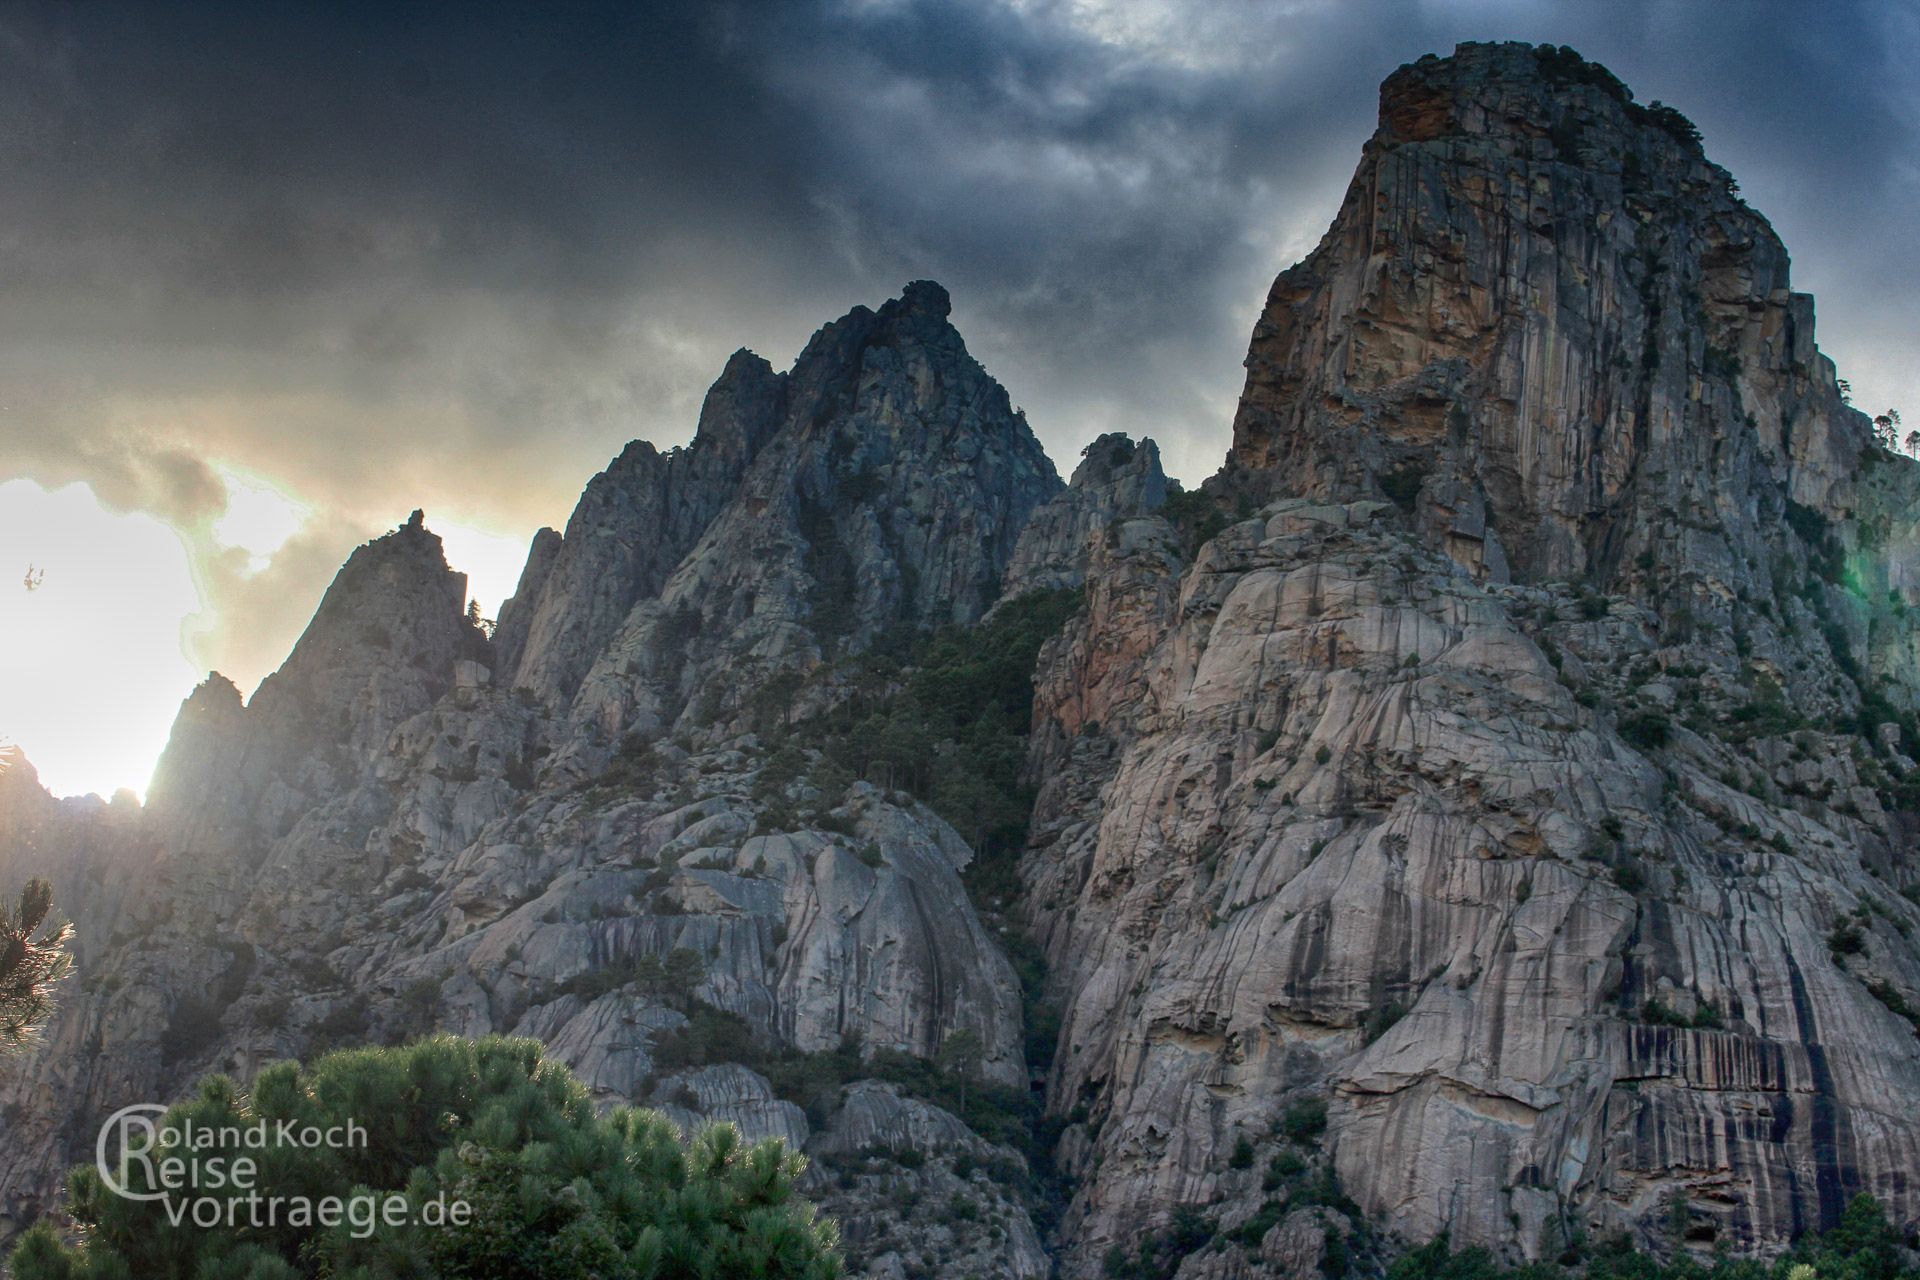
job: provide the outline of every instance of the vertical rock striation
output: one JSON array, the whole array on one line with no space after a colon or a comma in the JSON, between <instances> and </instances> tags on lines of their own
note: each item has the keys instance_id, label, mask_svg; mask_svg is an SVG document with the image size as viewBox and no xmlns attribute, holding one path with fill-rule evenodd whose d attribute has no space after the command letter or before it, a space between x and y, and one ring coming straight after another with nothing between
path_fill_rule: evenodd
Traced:
<instances>
[{"instance_id":1,"label":"vertical rock striation","mask_svg":"<svg viewBox=\"0 0 1920 1280\"><path fill-rule=\"evenodd\" d=\"M1785 250L1676 113L1637 105L1614 77L1565 50L1473 44L1402 68L1383 85L1380 123L1332 227L1312 255L1280 276L1254 331L1230 457L1207 491L1244 514L1181 564L1173 532L1131 539L1095 571L1088 615L1042 657L1032 770L1047 777L1023 874L1064 1015L1050 1105L1072 1121L1061 1153L1082 1180L1064 1229L1066 1273L1095 1276L1105 1252L1185 1210L1237 1243L1183 1263L1179 1275L1218 1275L1290 1252L1308 1195L1279 1172L1304 1149L1284 1119L1317 1100L1330 1106L1323 1155L1359 1208L1397 1231L1552 1255L1576 1233L1628 1228L1653 1247L1764 1247L1835 1220L1849 1195L1871 1191L1905 1222L1920 1216L1920 1042L1905 1010L1920 1006L1911 825L1914 685L1904 599L1912 579L1913 466L1876 450L1813 342L1811 300L1790 291Z\"/></svg>"},{"instance_id":2,"label":"vertical rock striation","mask_svg":"<svg viewBox=\"0 0 1920 1280\"><path fill-rule=\"evenodd\" d=\"M1382 86L1380 122L1331 228L1312 255L1277 278L1253 335L1227 475L1255 491L1337 498L1392 496L1441 547L1485 577L1619 576L1643 552L1671 561L1701 558L1694 532L1750 555L1781 534L1785 500L1848 512L1856 457L1869 441L1866 420L1841 405L1832 364L1814 348L1812 298L1791 292L1786 250L1725 171L1705 158L1693 127L1671 109L1642 107L1606 70L1567 52L1516 45L1465 45L1451 59L1425 58L1398 71Z\"/></svg>"}]
</instances>

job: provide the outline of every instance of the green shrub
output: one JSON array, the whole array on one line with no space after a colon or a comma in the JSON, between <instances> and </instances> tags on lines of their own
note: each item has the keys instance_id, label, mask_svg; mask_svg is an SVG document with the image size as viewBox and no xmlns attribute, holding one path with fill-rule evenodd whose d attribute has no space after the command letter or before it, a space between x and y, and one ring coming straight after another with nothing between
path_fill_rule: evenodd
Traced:
<instances>
[{"instance_id":1,"label":"green shrub","mask_svg":"<svg viewBox=\"0 0 1920 1280\"><path fill-rule=\"evenodd\" d=\"M1443 1236L1399 1256L1386 1270L1386 1280L1640 1280L1789 1280L1806 1267L1820 1280L1920 1280L1920 1269L1902 1261L1902 1237L1888 1222L1878 1202L1862 1194L1850 1201L1838 1225L1825 1233L1804 1235L1789 1253L1768 1263L1717 1254L1708 1262L1681 1255L1667 1262L1633 1248L1624 1236L1601 1247L1582 1262L1578 1243L1561 1257L1562 1266L1539 1262L1514 1268L1503 1267L1482 1247L1454 1253Z\"/></svg>"},{"instance_id":2,"label":"green shrub","mask_svg":"<svg viewBox=\"0 0 1920 1280\"><path fill-rule=\"evenodd\" d=\"M400 992L400 1003L410 1016L419 1021L430 1022L439 1007L443 985L440 980L430 977L423 977L410 983Z\"/></svg>"},{"instance_id":3,"label":"green shrub","mask_svg":"<svg viewBox=\"0 0 1920 1280\"><path fill-rule=\"evenodd\" d=\"M1647 879L1644 871L1637 861L1632 859L1625 859L1615 864L1611 870L1611 877L1615 885L1631 894L1638 894L1646 888Z\"/></svg>"},{"instance_id":4,"label":"green shrub","mask_svg":"<svg viewBox=\"0 0 1920 1280\"><path fill-rule=\"evenodd\" d=\"M1215 1241L1217 1228L1213 1221L1193 1205L1180 1205L1165 1231L1142 1235L1135 1253L1131 1254L1122 1246L1116 1246L1105 1256L1104 1273L1112 1280L1158 1280L1176 1273L1182 1260Z\"/></svg>"},{"instance_id":5,"label":"green shrub","mask_svg":"<svg viewBox=\"0 0 1920 1280\"><path fill-rule=\"evenodd\" d=\"M220 1036L222 1011L208 1000L196 995L189 994L181 997L174 1006L168 1026L162 1035L160 1045L162 1061L170 1065L191 1060L212 1047Z\"/></svg>"},{"instance_id":6,"label":"green shrub","mask_svg":"<svg viewBox=\"0 0 1920 1280\"><path fill-rule=\"evenodd\" d=\"M1270 1199L1264 1202L1252 1217L1231 1232L1230 1239L1248 1248L1257 1247L1266 1234L1284 1218L1288 1206L1284 1200Z\"/></svg>"},{"instance_id":7,"label":"green shrub","mask_svg":"<svg viewBox=\"0 0 1920 1280\"><path fill-rule=\"evenodd\" d=\"M886 1049L864 1057L856 1043L848 1042L833 1050L804 1052L766 1043L739 1016L695 1001L685 1026L656 1033L650 1050L657 1070L665 1074L717 1063L739 1063L767 1077L777 1096L802 1106L816 1123L824 1123L835 1109L843 1086L861 1078L876 1078L900 1085L905 1093L953 1112L989 1142L1013 1147L1044 1173L1062 1122L1042 1116L1040 1103L1029 1090L982 1081L958 1054L944 1064Z\"/></svg>"},{"instance_id":8,"label":"green shrub","mask_svg":"<svg viewBox=\"0 0 1920 1280\"><path fill-rule=\"evenodd\" d=\"M1398 1000L1391 1000L1386 1003L1373 1009L1370 1013L1365 1024L1365 1040L1370 1044L1394 1026L1407 1012L1406 1006Z\"/></svg>"},{"instance_id":9,"label":"green shrub","mask_svg":"<svg viewBox=\"0 0 1920 1280\"><path fill-rule=\"evenodd\" d=\"M1842 577L1844 555L1838 539L1834 534L1830 520L1816 508L1787 499L1783 515L1794 533L1807 547L1812 570L1823 580L1837 583Z\"/></svg>"},{"instance_id":10,"label":"green shrub","mask_svg":"<svg viewBox=\"0 0 1920 1280\"><path fill-rule=\"evenodd\" d=\"M1697 127L1680 111L1656 100L1644 106L1630 103L1628 107L1629 116L1638 123L1664 131L1687 150L1697 152L1701 149L1702 137Z\"/></svg>"},{"instance_id":11,"label":"green shrub","mask_svg":"<svg viewBox=\"0 0 1920 1280\"><path fill-rule=\"evenodd\" d=\"M699 952L687 947L673 947L663 956L643 955L635 963L637 982L650 994L684 1006L693 999L692 992L704 983L707 977L706 965ZM652 967L657 958L658 970Z\"/></svg>"},{"instance_id":12,"label":"green shrub","mask_svg":"<svg viewBox=\"0 0 1920 1280\"><path fill-rule=\"evenodd\" d=\"M1263 1189L1269 1191L1276 1190L1305 1171L1306 1163L1299 1154L1291 1150L1283 1150L1271 1159L1263 1176Z\"/></svg>"},{"instance_id":13,"label":"green shrub","mask_svg":"<svg viewBox=\"0 0 1920 1280\"><path fill-rule=\"evenodd\" d=\"M819 744L824 766L847 778L863 778L923 800L967 838L978 855L964 878L977 901L1011 897L1018 887L1014 867L1024 840L1035 793L1021 778L1033 704L1032 676L1040 649L1083 605L1080 592L1041 590L1004 603L979 626L882 637L861 659L861 680L878 691L876 697L853 696L802 726L808 741Z\"/></svg>"},{"instance_id":14,"label":"green shrub","mask_svg":"<svg viewBox=\"0 0 1920 1280\"><path fill-rule=\"evenodd\" d=\"M1299 1100L1290 1105L1282 1117L1280 1129L1285 1136L1295 1142L1303 1144L1315 1143L1325 1130L1327 1123L1327 1104L1323 1099L1314 1098Z\"/></svg>"},{"instance_id":15,"label":"green shrub","mask_svg":"<svg viewBox=\"0 0 1920 1280\"><path fill-rule=\"evenodd\" d=\"M662 775L670 766L653 743L631 738L621 746L597 782L600 786L624 793L651 795L657 792Z\"/></svg>"},{"instance_id":16,"label":"green shrub","mask_svg":"<svg viewBox=\"0 0 1920 1280\"><path fill-rule=\"evenodd\" d=\"M1200 489L1188 490L1181 489L1170 492L1160 512L1179 534L1184 553L1190 558L1207 542L1219 535L1229 524L1228 516L1215 498Z\"/></svg>"},{"instance_id":17,"label":"green shrub","mask_svg":"<svg viewBox=\"0 0 1920 1280\"><path fill-rule=\"evenodd\" d=\"M1827 940L1831 953L1837 957L1862 954L1866 947L1865 937L1860 929L1844 921L1833 927Z\"/></svg>"},{"instance_id":18,"label":"green shrub","mask_svg":"<svg viewBox=\"0 0 1920 1280\"><path fill-rule=\"evenodd\" d=\"M1671 721L1665 714L1657 711L1639 711L1619 723L1619 735L1631 745L1642 750L1658 749L1667 745L1671 736Z\"/></svg>"},{"instance_id":19,"label":"green shrub","mask_svg":"<svg viewBox=\"0 0 1920 1280\"><path fill-rule=\"evenodd\" d=\"M1659 1026L1686 1027L1691 1025L1690 1020L1657 998L1651 998L1644 1003L1640 1012L1640 1020L1645 1024Z\"/></svg>"}]
</instances>

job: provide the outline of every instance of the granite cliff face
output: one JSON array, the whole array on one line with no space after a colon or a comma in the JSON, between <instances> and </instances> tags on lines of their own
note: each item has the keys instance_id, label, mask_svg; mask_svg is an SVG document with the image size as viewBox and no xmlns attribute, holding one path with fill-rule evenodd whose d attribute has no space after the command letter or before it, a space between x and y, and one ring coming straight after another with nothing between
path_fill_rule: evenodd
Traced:
<instances>
[{"instance_id":1,"label":"granite cliff face","mask_svg":"<svg viewBox=\"0 0 1920 1280\"><path fill-rule=\"evenodd\" d=\"M1096 439L1066 487L925 281L824 327L785 374L745 351L729 360L685 449L633 444L589 484L564 534L543 530L491 637L464 618L465 587L419 516L351 557L287 664L249 700L216 676L186 699L147 806L52 800L18 758L0 761L0 884L47 873L80 927L79 975L42 1050L0 1086L5 1214L24 1222L119 1105L177 1094L196 1075L430 1030L537 1035L603 1098L779 1135L815 1156L809 1191L844 1223L857 1275L1098 1276L1114 1252L1183 1278L1305 1275L1440 1232L1534 1258L1617 1227L1658 1248L1768 1249L1871 1191L1902 1221L1920 1220L1920 991L1918 651L1907 613L1920 599L1920 482L1843 402L1779 243L1684 123L1566 50L1473 44L1395 72L1351 188L1321 246L1278 279L1254 333L1227 465L1197 493L1169 485L1151 440ZM1025 744L1000 742L972 703L1000 696L967 640L1069 616L1040 650ZM1007 781L955 773L1024 752L1032 824L1017 859L963 819ZM930 747L906 706L972 726ZM993 1121L1043 1108L1041 1139Z\"/></svg>"},{"instance_id":2,"label":"granite cliff face","mask_svg":"<svg viewBox=\"0 0 1920 1280\"><path fill-rule=\"evenodd\" d=\"M1042 658L1032 772L1047 779L1024 875L1065 1020L1048 1096L1072 1126L1061 1148L1081 1181L1065 1229L1072 1276L1184 1206L1245 1247L1189 1258L1179 1275L1253 1274L1294 1261L1305 1194L1283 1118L1305 1101L1329 1104L1324 1156L1359 1209L1392 1229L1553 1255L1576 1233L1626 1227L1654 1246L1761 1248L1835 1219L1849 1195L1868 1190L1907 1222L1920 1215L1920 1046L1910 1014L1920 988L1911 828L1912 666L1913 467L1878 450L1813 344L1811 299L1789 292L1786 253L1674 113L1637 106L1613 77L1563 50L1474 45L1400 69L1382 88L1381 122L1333 226L1312 256L1280 276L1254 333L1229 463L1208 487L1231 523L1184 566L1153 536L1127 535L1093 574L1088 613Z\"/></svg>"}]
</instances>

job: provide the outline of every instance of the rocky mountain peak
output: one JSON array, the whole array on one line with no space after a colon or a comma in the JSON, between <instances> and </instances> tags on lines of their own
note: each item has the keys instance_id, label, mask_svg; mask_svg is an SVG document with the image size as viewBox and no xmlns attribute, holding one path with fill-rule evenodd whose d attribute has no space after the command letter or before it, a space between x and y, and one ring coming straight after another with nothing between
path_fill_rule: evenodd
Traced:
<instances>
[{"instance_id":1,"label":"rocky mountain peak","mask_svg":"<svg viewBox=\"0 0 1920 1280\"><path fill-rule=\"evenodd\" d=\"M1206 538L1187 556L1120 526L1087 579L1087 608L1041 656L1028 770L1044 780L1023 876L1064 1019L1049 1097L1089 1118L1061 1144L1083 1181L1067 1216L1069 1277L1101 1275L1100 1257L1198 1213L1247 1250L1228 1264L1166 1263L1184 1276L1313 1273L1319 1227L1255 1170L1308 1163L1284 1135L1293 1117L1324 1118L1332 1170L1369 1222L1540 1259L1614 1229L1653 1249L1771 1249L1872 1193L1903 1223L1920 1215L1909 1170L1920 1166L1920 951L1913 835L1920 670L1908 601L1920 555L1920 467L1875 447L1814 342L1812 300L1791 290L1786 251L1675 111L1638 104L1613 75L1564 49L1471 44L1396 71L1337 217L1312 255L1278 275L1252 335L1230 459L1208 486Z\"/></svg>"},{"instance_id":2,"label":"rocky mountain peak","mask_svg":"<svg viewBox=\"0 0 1920 1280\"><path fill-rule=\"evenodd\" d=\"M39 788L38 774L23 748L15 744L0 745L0 787L23 792L30 792Z\"/></svg>"},{"instance_id":3,"label":"rocky mountain peak","mask_svg":"<svg viewBox=\"0 0 1920 1280\"><path fill-rule=\"evenodd\" d=\"M1726 173L1706 160L1692 125L1671 108L1638 105L1616 77L1566 49L1474 44L1400 68L1383 86L1380 119L1333 225L1313 254L1277 278L1251 344L1224 486L1259 497L1284 489L1334 498L1386 498L1401 506L1434 544L1484 578L1590 576L1635 590L1627 565L1644 555L1674 571L1693 558L1684 529L1710 523L1742 558L1770 560L1786 500L1845 515L1868 425L1840 401L1831 364L1814 347L1812 300L1791 290L1786 252L1764 219L1740 200Z\"/></svg>"},{"instance_id":4,"label":"rocky mountain peak","mask_svg":"<svg viewBox=\"0 0 1920 1280\"><path fill-rule=\"evenodd\" d=\"M1601 65L1564 46L1471 42L1459 44L1451 56L1427 55L1391 74L1381 86L1378 145L1456 138L1504 139L1524 148L1541 139L1556 147L1568 140L1569 130L1600 129L1622 136L1642 130L1654 131L1637 142L1694 159L1705 159L1697 132L1676 112L1660 103L1637 104L1631 89Z\"/></svg>"},{"instance_id":5,"label":"rocky mountain peak","mask_svg":"<svg viewBox=\"0 0 1920 1280\"><path fill-rule=\"evenodd\" d=\"M921 282L877 309L857 308L820 329L787 374L747 350L733 353L707 396L692 444L666 451L635 441L589 483L564 532L540 532L491 643L464 618L465 588L420 515L351 554L284 667L246 705L216 676L186 699L146 811L116 825L53 805L25 771L16 804L0 787L0 823L44 833L0 847L10 869L64 868L59 884L118 982L75 996L34 1085L89 1108L111 1096L159 1096L205 1068L249 1076L261 1063L334 1043L443 1030L539 1035L605 1099L711 1110L805 1145L817 1120L828 1151L855 1125L898 1122L938 1130L982 1161L1008 1158L941 1111L869 1088L857 1108L830 1089L813 1119L742 1064L675 1068L664 1034L721 1015L767 1051L934 1056L959 1033L978 1050L977 1077L1014 1092L1028 1085L1017 976L960 880L977 853L943 818L905 792L770 749L748 703L770 687L792 689L890 627L974 622L994 603L1021 528L1061 485L1030 429L951 327L946 292ZM7 1138L34 1159L0 1171L0 1203L40 1194L65 1163L66 1121L46 1107ZM1009 1200L1018 1230L971 1231L987 1272L1039 1278L1048 1268L1023 1211ZM639 980L647 959L696 955L702 972L670 998ZM944 1205L967 1183L937 1169L924 1178Z\"/></svg>"},{"instance_id":6,"label":"rocky mountain peak","mask_svg":"<svg viewBox=\"0 0 1920 1280\"><path fill-rule=\"evenodd\" d=\"M254 700L256 708L271 706L295 686L308 698L351 701L351 687L382 668L409 668L445 680L454 660L471 650L475 636L465 620L467 577L448 567L440 538L425 527L423 511L415 510L404 525L357 548L340 569L284 666L266 681Z\"/></svg>"},{"instance_id":7,"label":"rocky mountain peak","mask_svg":"<svg viewBox=\"0 0 1920 1280\"><path fill-rule=\"evenodd\" d=\"M756 455L779 425L784 378L765 359L743 347L732 354L704 400L691 448L702 453L724 455L728 463L744 464Z\"/></svg>"},{"instance_id":8,"label":"rocky mountain peak","mask_svg":"<svg viewBox=\"0 0 1920 1280\"><path fill-rule=\"evenodd\" d=\"M199 718L214 719L224 718L242 709L243 698L234 682L217 671L211 671L193 690L183 703L181 713Z\"/></svg>"},{"instance_id":9,"label":"rocky mountain peak","mask_svg":"<svg viewBox=\"0 0 1920 1280\"><path fill-rule=\"evenodd\" d=\"M247 715L240 691L227 677L212 671L182 703L151 780L149 809L157 820L170 812L189 811L232 785L233 774L245 750Z\"/></svg>"},{"instance_id":10,"label":"rocky mountain peak","mask_svg":"<svg viewBox=\"0 0 1920 1280\"><path fill-rule=\"evenodd\" d=\"M883 304L876 316L877 324L882 329L891 328L924 338L936 336L944 339L950 330L951 300L947 290L935 281L917 280L907 284L899 297Z\"/></svg>"},{"instance_id":11,"label":"rocky mountain peak","mask_svg":"<svg viewBox=\"0 0 1920 1280\"><path fill-rule=\"evenodd\" d=\"M1006 574L1005 598L1011 599L1031 590L1080 586L1095 555L1098 541L1124 535L1124 522L1154 515L1165 504L1169 488L1155 442L1148 438L1136 445L1125 433L1105 433L1087 446L1065 490L1036 511L1023 530Z\"/></svg>"},{"instance_id":12,"label":"rocky mountain peak","mask_svg":"<svg viewBox=\"0 0 1920 1280\"><path fill-rule=\"evenodd\" d=\"M656 595L640 597L583 682L574 711L609 732L644 733L711 718L753 692L743 670L762 678L862 646L889 627L972 622L994 603L1017 539L1034 508L1058 492L1061 483L1033 433L949 322L950 301L941 286L921 280L875 310L857 306L815 333L780 384L777 427ZM705 673L728 668L737 678L715 684Z\"/></svg>"},{"instance_id":13,"label":"rocky mountain peak","mask_svg":"<svg viewBox=\"0 0 1920 1280\"><path fill-rule=\"evenodd\" d=\"M341 568L286 662L263 682L241 715L237 690L223 677L212 675L183 703L173 739L157 770L152 790L158 813L171 812L200 787L223 793L240 784L234 774L243 762L252 771L293 770L324 755L332 762L322 771L330 780L369 763L397 724L429 706L452 685L455 663L463 659L489 660L488 639L466 618L466 577L447 566L440 538L425 527L423 512L416 510L402 526L357 548Z\"/></svg>"},{"instance_id":14,"label":"rocky mountain peak","mask_svg":"<svg viewBox=\"0 0 1920 1280\"><path fill-rule=\"evenodd\" d=\"M168 760L191 739L204 734L225 734L239 724L245 715L244 702L238 686L215 670L196 686L182 703L174 722L167 749L162 756L156 777L164 777L169 771Z\"/></svg>"},{"instance_id":15,"label":"rocky mountain peak","mask_svg":"<svg viewBox=\"0 0 1920 1280\"><path fill-rule=\"evenodd\" d=\"M925 280L820 327L786 373L745 349L727 359L684 449L632 442L586 488L564 531L541 530L491 644L463 618L465 587L419 514L349 558L291 657L248 705L217 675L187 698L146 809L52 802L20 758L0 755L0 871L52 875L90 950L44 1051L0 1084L0 1210L25 1221L86 1150L84 1117L337 1044L441 1032L536 1035L605 1103L641 1103L783 1137L818 1158L809 1194L847 1225L854 1274L894 1278L939 1263L956 1274L1228 1277L1377 1271L1386 1243L1436 1237L1543 1260L1624 1230L1649 1249L1767 1251L1873 1193L1897 1222L1919 1221L1920 797L1920 467L1873 450L1813 341L1812 301L1790 290L1785 251L1679 118L1565 49L1470 44L1395 72L1343 205L1319 248L1276 280L1252 337L1231 455L1206 492L1174 500L1153 441L1100 436L1064 486L1005 391L965 349L945 290ZM988 1105L1059 1141L1018 1154L928 1091L972 1053Z\"/></svg>"},{"instance_id":16,"label":"rocky mountain peak","mask_svg":"<svg viewBox=\"0 0 1920 1280\"><path fill-rule=\"evenodd\" d=\"M1166 484L1164 473L1161 469L1157 444L1146 438L1136 445L1126 433L1113 432L1101 435L1082 450L1081 459L1069 481L1069 489L1089 489L1121 482L1123 477L1135 478L1149 506L1157 506L1164 500Z\"/></svg>"},{"instance_id":17,"label":"rocky mountain peak","mask_svg":"<svg viewBox=\"0 0 1920 1280\"><path fill-rule=\"evenodd\" d=\"M1059 486L1049 461L1000 388L974 360L950 322L951 299L937 283L916 280L876 310L858 305L814 334L786 374L745 348L733 353L705 399L693 444L664 454L637 440L590 483L559 542L537 540L515 597L502 611L495 645L504 680L558 707L575 703L597 662L645 643L658 618L723 617L725 628L702 630L708 646L741 627L768 659L813 650L823 629L830 644L905 620L932 621L940 613L973 618L986 608L1029 507ZM983 506L966 517L989 542L988 565L959 571L964 583L921 576L915 561L947 543L944 530L926 528L942 472L956 467L986 488L941 505L956 520L975 496ZM750 542L757 547L727 551L728 574L747 578L724 589L728 600L709 599L715 552L703 546ZM600 678L587 703L599 708L632 702L633 691ZM848 594L869 593L853 618ZM856 589L854 561L872 560ZM1022 497L984 496L1012 484ZM899 552L876 550L891 538ZM770 573L788 585L761 582Z\"/></svg>"}]
</instances>

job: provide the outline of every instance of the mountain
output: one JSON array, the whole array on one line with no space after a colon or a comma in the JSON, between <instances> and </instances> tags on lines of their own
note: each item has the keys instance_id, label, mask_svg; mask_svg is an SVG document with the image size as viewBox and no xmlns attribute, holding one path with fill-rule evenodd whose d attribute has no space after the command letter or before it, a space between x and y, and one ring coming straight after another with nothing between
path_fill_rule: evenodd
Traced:
<instances>
[{"instance_id":1,"label":"mountain","mask_svg":"<svg viewBox=\"0 0 1920 1280\"><path fill-rule=\"evenodd\" d=\"M80 989L69 992L43 1052L4 1088L10 1161L0 1177L13 1223L35 1212L102 1117L133 1099L172 1096L209 1069L248 1077L268 1060L439 1030L539 1035L606 1101L649 1099L690 1120L689 1105L845 1159L893 1138L974 1163L1017 1160L892 1084L857 1081L861 1057L929 1058L958 1032L971 1033L983 1079L1026 1092L1019 984L961 888L970 846L913 795L844 776L804 778L770 743L803 684L824 705L866 672L860 658L878 637L975 623L995 601L1026 519L1063 489L1030 429L950 327L946 292L922 281L876 311L860 307L821 330L786 374L741 351L709 392L693 444L664 454L635 442L589 483L564 536L544 530L492 637L465 618L466 589L420 514L351 555L285 665L248 701L216 675L187 698L141 814L49 799L23 764L0 779L6 874L48 873L80 928ZM849 1051L847 1098L809 1115L740 1067L707 1062L700 1037L714 1027L765 1054ZM1035 1231L981 1221L963 1247L991 1253L994 1272L1043 1274ZM684 948L698 973L671 992L644 973ZM921 1168L929 1215L962 1185L937 1161ZM658 1066L655 1041L679 1028L681 1071Z\"/></svg>"},{"instance_id":2,"label":"mountain","mask_svg":"<svg viewBox=\"0 0 1920 1280\"><path fill-rule=\"evenodd\" d=\"M200 1074L436 1030L537 1035L606 1102L636 1101L785 1138L814 1156L807 1189L843 1226L855 1275L1254 1277L1372 1268L1400 1242L1441 1235L1534 1259L1621 1229L1652 1249L1767 1251L1871 1192L1899 1222L1920 1220L1920 866L1920 668L1906 613L1920 598L1920 479L1845 402L1779 242L1684 121L1566 49L1472 44L1401 68L1382 86L1380 123L1326 238L1275 282L1253 335L1226 465L1196 492L1169 483L1152 442L1101 436L1064 485L1005 392L967 352L934 283L825 325L785 373L745 350L729 359L684 450L633 443L588 484L565 531L542 530L492 634L464 617L465 587L420 513L350 557L285 665L249 700L216 675L186 699L145 808L51 799L21 758L0 762L0 884L45 873L79 926L78 971L44 1047L0 1086L0 1202L14 1227L38 1213L113 1109L176 1095Z\"/></svg>"},{"instance_id":3,"label":"mountain","mask_svg":"<svg viewBox=\"0 0 1920 1280\"><path fill-rule=\"evenodd\" d=\"M1650 1245L1760 1249L1837 1218L1850 1195L1871 1191L1904 1222L1920 1216L1920 1056L1913 847L1915 467L1878 449L1813 343L1813 301L1790 290L1785 250L1673 111L1639 106L1612 75L1564 50L1474 44L1398 70L1335 223L1310 257L1279 276L1254 331L1230 458L1208 489L1226 526L1185 566L1149 537L1102 550L1083 615L1041 662L1034 770L1045 777L1024 884L1065 1019L1048 1095L1084 1111L1062 1145L1079 1183L1066 1231L1084 1261L1193 1205L1223 1232L1264 1221L1257 1253L1275 1265L1323 1244L1264 1170L1298 1152L1274 1119L1322 1103L1338 1185L1370 1221L1419 1240L1441 1232L1538 1257L1624 1227Z\"/></svg>"}]
</instances>

